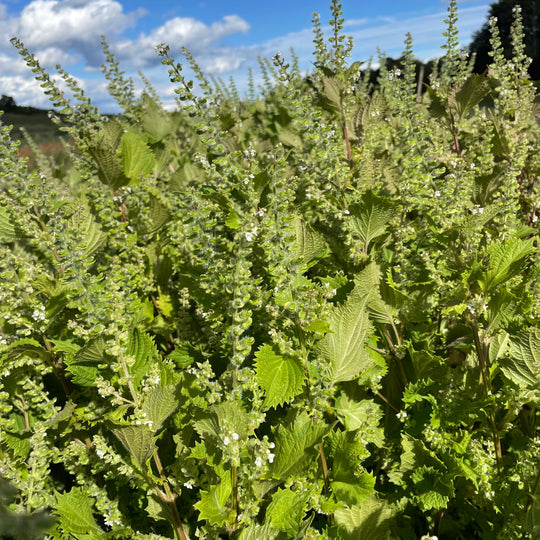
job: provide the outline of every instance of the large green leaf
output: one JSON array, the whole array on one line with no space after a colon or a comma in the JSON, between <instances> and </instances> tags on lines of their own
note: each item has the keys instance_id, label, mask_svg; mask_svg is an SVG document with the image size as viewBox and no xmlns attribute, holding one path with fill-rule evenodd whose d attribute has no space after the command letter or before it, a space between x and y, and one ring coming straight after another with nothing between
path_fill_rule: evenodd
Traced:
<instances>
[{"instance_id":1,"label":"large green leaf","mask_svg":"<svg viewBox=\"0 0 540 540\"><path fill-rule=\"evenodd\" d=\"M141 98L143 108L142 117L142 125L145 133L149 134L154 141L161 141L169 134L173 128L173 122L170 114L163 110L163 108L151 98L148 94L144 93Z\"/></svg>"},{"instance_id":2,"label":"large green leaf","mask_svg":"<svg viewBox=\"0 0 540 540\"><path fill-rule=\"evenodd\" d=\"M348 431L355 431L370 426L370 430L374 428L383 416L383 413L379 405L372 400L362 400L357 402L349 398L345 393L336 398L335 407L336 414Z\"/></svg>"},{"instance_id":3,"label":"large green leaf","mask_svg":"<svg viewBox=\"0 0 540 540\"><path fill-rule=\"evenodd\" d=\"M338 509L334 512L335 519L339 530L337 538L344 540L389 540L395 536L392 531L394 513L386 502L378 500L374 494L368 499L362 502L362 504Z\"/></svg>"},{"instance_id":4,"label":"large green leaf","mask_svg":"<svg viewBox=\"0 0 540 540\"><path fill-rule=\"evenodd\" d=\"M305 269L307 269L312 266L328 253L328 247L322 235L316 232L300 218L298 216L295 220L296 243L295 248L296 252L303 264Z\"/></svg>"},{"instance_id":5,"label":"large green leaf","mask_svg":"<svg viewBox=\"0 0 540 540\"><path fill-rule=\"evenodd\" d=\"M103 539L104 532L97 523L93 515L93 501L85 492L84 488L80 487L74 487L69 493L56 493L56 502L54 506L55 513L60 517L60 525L66 535L73 535L79 539L83 535L87 538Z\"/></svg>"},{"instance_id":6,"label":"large green leaf","mask_svg":"<svg viewBox=\"0 0 540 540\"><path fill-rule=\"evenodd\" d=\"M201 489L200 496L200 501L193 505L200 511L199 519L206 520L212 525L216 525L220 526L231 519L231 508L226 504L232 492L231 472L222 470L220 475L221 481L218 485L213 486L207 491Z\"/></svg>"},{"instance_id":7,"label":"large green leaf","mask_svg":"<svg viewBox=\"0 0 540 540\"><path fill-rule=\"evenodd\" d=\"M157 350L151 337L134 327L130 332L127 350L127 354L135 358L135 361L128 367L133 378L136 387L146 374L150 365L154 360L157 355Z\"/></svg>"},{"instance_id":8,"label":"large green leaf","mask_svg":"<svg viewBox=\"0 0 540 540\"><path fill-rule=\"evenodd\" d=\"M484 292L491 292L496 286L521 273L523 269L523 265L528 256L535 252L537 248L535 246L536 238L531 238L524 240L517 238L508 238L507 240L493 243L488 250L490 257L487 270L479 281L480 286Z\"/></svg>"},{"instance_id":9,"label":"large green leaf","mask_svg":"<svg viewBox=\"0 0 540 540\"><path fill-rule=\"evenodd\" d=\"M518 385L530 389L540 389L540 328L532 328L515 337L511 337L509 348L507 355L499 360L500 369L506 377Z\"/></svg>"},{"instance_id":10,"label":"large green leaf","mask_svg":"<svg viewBox=\"0 0 540 540\"><path fill-rule=\"evenodd\" d=\"M146 419L151 421L154 432L159 431L164 421L175 411L178 406L176 395L176 385L165 386L154 388L145 394L143 403L141 407Z\"/></svg>"},{"instance_id":11,"label":"large green leaf","mask_svg":"<svg viewBox=\"0 0 540 540\"><path fill-rule=\"evenodd\" d=\"M293 491L290 489L278 489L274 494L271 502L266 511L266 521L270 524L272 528L287 533L288 537L294 537L299 530L306 511L306 504L311 494L309 491Z\"/></svg>"},{"instance_id":12,"label":"large green leaf","mask_svg":"<svg viewBox=\"0 0 540 540\"><path fill-rule=\"evenodd\" d=\"M263 345L255 355L256 361L256 366L257 382L265 392L264 407L276 407L291 399L302 391L304 372L303 367L299 359L281 356L275 353L271 345Z\"/></svg>"},{"instance_id":13,"label":"large green leaf","mask_svg":"<svg viewBox=\"0 0 540 540\"><path fill-rule=\"evenodd\" d=\"M197 415L193 424L196 431L204 438L210 437L221 439L225 433L228 437L232 431L238 434L240 440L245 440L249 433L249 427L250 421L247 413L240 404L234 401L227 401L210 407L209 410Z\"/></svg>"},{"instance_id":14,"label":"large green leaf","mask_svg":"<svg viewBox=\"0 0 540 540\"><path fill-rule=\"evenodd\" d=\"M124 446L140 465L145 464L155 452L156 448L154 434L154 430L146 425L121 425L111 429L115 436L121 441Z\"/></svg>"},{"instance_id":15,"label":"large green leaf","mask_svg":"<svg viewBox=\"0 0 540 540\"><path fill-rule=\"evenodd\" d=\"M267 524L263 525L253 524L243 530L237 540L277 540L280 533L272 528Z\"/></svg>"},{"instance_id":16,"label":"large green leaf","mask_svg":"<svg viewBox=\"0 0 540 540\"><path fill-rule=\"evenodd\" d=\"M382 274L379 267L376 263L372 262L365 267L360 273L355 276L354 282L355 284L354 293L357 298L366 298L366 308L370 316L373 320L387 324L392 324L394 318L398 313L398 309L384 301L381 295L380 290ZM395 296L387 291L386 297L391 301L395 301L399 304L402 299Z\"/></svg>"},{"instance_id":17,"label":"large green leaf","mask_svg":"<svg viewBox=\"0 0 540 540\"><path fill-rule=\"evenodd\" d=\"M311 467L313 463L316 459L317 453L313 446L321 442L323 436L327 429L323 424L316 424L312 418L305 413L301 413L296 416L288 423L279 425L275 432L276 444L275 458L273 464L272 470L274 478L286 479L292 474L296 474Z\"/></svg>"},{"instance_id":18,"label":"large green leaf","mask_svg":"<svg viewBox=\"0 0 540 540\"><path fill-rule=\"evenodd\" d=\"M122 160L123 172L125 176L131 180L136 180L147 175L152 172L155 164L155 160L153 152L147 145L145 141L135 133L129 131L123 134L120 145Z\"/></svg>"},{"instance_id":19,"label":"large green leaf","mask_svg":"<svg viewBox=\"0 0 540 540\"><path fill-rule=\"evenodd\" d=\"M472 74L461 84L456 87L451 93L448 100L450 105L455 111L459 119L465 118L473 109L481 101L490 93L490 86L489 79L484 75L476 74Z\"/></svg>"},{"instance_id":20,"label":"large green leaf","mask_svg":"<svg viewBox=\"0 0 540 540\"><path fill-rule=\"evenodd\" d=\"M384 234L387 230L388 224L395 213L395 205L388 200L377 196L368 190L362 197L360 203L352 206L350 210L353 226L360 239L361 244L358 248L367 255L370 242L374 239Z\"/></svg>"},{"instance_id":21,"label":"large green leaf","mask_svg":"<svg viewBox=\"0 0 540 540\"><path fill-rule=\"evenodd\" d=\"M155 196L151 195L150 198L150 219L151 223L148 231L151 235L157 231L167 223L171 218L171 214L168 208L161 199Z\"/></svg>"},{"instance_id":22,"label":"large green leaf","mask_svg":"<svg viewBox=\"0 0 540 540\"><path fill-rule=\"evenodd\" d=\"M95 253L104 243L107 237L95 220L86 201L80 200L73 210L75 210L70 219L71 224L74 229L78 231L80 239L80 244L84 249L84 256L88 257Z\"/></svg>"},{"instance_id":23,"label":"large green leaf","mask_svg":"<svg viewBox=\"0 0 540 540\"><path fill-rule=\"evenodd\" d=\"M348 506L359 505L375 493L375 479L369 472L364 472L356 475L347 474L333 480L330 483L331 488L337 500Z\"/></svg>"},{"instance_id":24,"label":"large green leaf","mask_svg":"<svg viewBox=\"0 0 540 540\"><path fill-rule=\"evenodd\" d=\"M66 369L72 376L73 382L82 386L93 386L95 380L99 372L98 365L104 362L105 347L105 343L101 336L90 341L83 347L72 357L66 357Z\"/></svg>"},{"instance_id":25,"label":"large green leaf","mask_svg":"<svg viewBox=\"0 0 540 540\"><path fill-rule=\"evenodd\" d=\"M122 167L122 162L117 153L123 131L122 125L116 121L109 121L102 126L97 134L92 139L88 149L88 153L93 159L95 163L100 181L111 188L116 189L129 183L129 179L124 175Z\"/></svg>"},{"instance_id":26,"label":"large green leaf","mask_svg":"<svg viewBox=\"0 0 540 540\"><path fill-rule=\"evenodd\" d=\"M333 308L329 319L330 331L321 341L318 347L319 351L328 362L331 383L335 384L339 382L352 380L364 370L370 366L373 361L365 349L365 345L372 331L372 326L370 322L367 306L370 297L364 295L362 290L357 291L356 287L344 303L338 305Z\"/></svg>"}]
</instances>

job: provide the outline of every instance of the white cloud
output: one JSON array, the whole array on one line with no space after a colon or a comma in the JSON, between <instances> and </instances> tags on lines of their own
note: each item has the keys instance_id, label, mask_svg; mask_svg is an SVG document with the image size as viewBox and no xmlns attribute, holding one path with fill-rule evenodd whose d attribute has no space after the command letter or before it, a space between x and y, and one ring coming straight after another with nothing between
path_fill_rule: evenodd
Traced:
<instances>
[{"instance_id":1,"label":"white cloud","mask_svg":"<svg viewBox=\"0 0 540 540\"><path fill-rule=\"evenodd\" d=\"M217 58L225 56L219 45L219 40L239 32L245 33L249 30L250 26L245 20L236 15L229 15L209 26L193 18L176 17L168 21L148 34L142 34L135 40L122 40L115 48L119 55L120 59L132 60L138 68L158 63L159 59L155 51L156 46L163 43L170 46L172 56L177 56L183 46L189 49L192 54L208 56L216 55L215 65L223 64ZM232 62L238 68L238 62Z\"/></svg>"},{"instance_id":2,"label":"white cloud","mask_svg":"<svg viewBox=\"0 0 540 540\"><path fill-rule=\"evenodd\" d=\"M142 14L140 10L127 14L123 12L123 7L119 2L112 0L34 0L22 10L17 26L14 30L15 35L24 42L27 47L36 51L52 48L57 48L66 51L73 51L84 56L90 65L99 65L102 61L100 45L100 36L104 34L114 38L120 35L127 28L133 26L136 21Z\"/></svg>"}]
</instances>

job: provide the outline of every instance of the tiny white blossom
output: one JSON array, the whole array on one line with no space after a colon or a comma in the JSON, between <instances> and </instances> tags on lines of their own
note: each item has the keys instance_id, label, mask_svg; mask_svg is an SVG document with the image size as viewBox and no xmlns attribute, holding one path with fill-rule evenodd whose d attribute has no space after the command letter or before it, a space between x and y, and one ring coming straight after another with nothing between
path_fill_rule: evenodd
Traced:
<instances>
[{"instance_id":1,"label":"tiny white blossom","mask_svg":"<svg viewBox=\"0 0 540 540\"><path fill-rule=\"evenodd\" d=\"M255 236L256 238L258 229L256 226L253 230L245 233L245 237L248 242L252 241Z\"/></svg>"},{"instance_id":2,"label":"tiny white blossom","mask_svg":"<svg viewBox=\"0 0 540 540\"><path fill-rule=\"evenodd\" d=\"M225 437L223 440L223 444L226 446L230 443L230 439L229 437Z\"/></svg>"},{"instance_id":3,"label":"tiny white blossom","mask_svg":"<svg viewBox=\"0 0 540 540\"><path fill-rule=\"evenodd\" d=\"M269 452L267 456L268 461L269 463L273 463L275 455L276 454L274 454L270 452Z\"/></svg>"},{"instance_id":4,"label":"tiny white blossom","mask_svg":"<svg viewBox=\"0 0 540 540\"><path fill-rule=\"evenodd\" d=\"M262 465L262 459L259 457L258 456L255 460L255 464L257 467L261 467Z\"/></svg>"},{"instance_id":5,"label":"tiny white blossom","mask_svg":"<svg viewBox=\"0 0 540 540\"><path fill-rule=\"evenodd\" d=\"M233 433L232 435L232 439L236 441L237 440L239 439L239 435L237 433Z\"/></svg>"}]
</instances>

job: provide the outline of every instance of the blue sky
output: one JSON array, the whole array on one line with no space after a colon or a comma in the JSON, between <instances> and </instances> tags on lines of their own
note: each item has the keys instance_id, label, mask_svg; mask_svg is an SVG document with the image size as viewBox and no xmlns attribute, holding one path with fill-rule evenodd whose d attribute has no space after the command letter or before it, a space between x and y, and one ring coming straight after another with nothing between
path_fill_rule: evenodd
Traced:
<instances>
[{"instance_id":1,"label":"blue sky","mask_svg":"<svg viewBox=\"0 0 540 540\"><path fill-rule=\"evenodd\" d=\"M258 77L258 56L271 58L279 50L286 56L293 47L303 70L310 71L312 59L312 13L318 11L325 29L330 15L330 0L275 0L271 2L230 0L0 0L0 94L12 95L18 104L48 108L48 101L30 72L8 41L13 36L20 38L50 73L54 75L56 64L60 64L75 77L104 113L115 111L115 105L107 93L100 66L103 61L100 45L100 35L105 34L111 47L126 74L133 77L137 90L143 86L137 73L141 71L152 84L168 106L174 105L173 88L155 50L156 44L167 43L177 60L181 60L180 47L187 46L205 72L226 81L232 76L242 92L246 87L247 75L250 66ZM352 60L364 60L377 55L378 46L389 56L397 57L401 54L406 31L413 35L415 55L421 60L440 56L448 0L342 0L347 33L354 37L355 47ZM470 42L471 34L480 28L487 19L489 2L484 0L458 0L460 41L464 47Z\"/></svg>"}]
</instances>

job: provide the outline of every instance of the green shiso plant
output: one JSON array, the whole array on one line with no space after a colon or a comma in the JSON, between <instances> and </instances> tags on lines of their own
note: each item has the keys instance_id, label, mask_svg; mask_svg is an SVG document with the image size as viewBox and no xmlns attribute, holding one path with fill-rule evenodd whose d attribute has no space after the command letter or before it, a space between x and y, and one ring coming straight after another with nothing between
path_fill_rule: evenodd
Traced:
<instances>
[{"instance_id":1,"label":"green shiso plant","mask_svg":"<svg viewBox=\"0 0 540 540\"><path fill-rule=\"evenodd\" d=\"M122 113L103 117L72 76L58 68L69 97L17 38L13 42L58 112L53 115L71 141L68 168L55 168L41 155L37 171L29 171L5 125L0 132L0 535L16 538L85 539L395 539L539 539L540 261L538 243L540 139L534 86L528 78L520 10L514 9L513 59L505 59L495 20L492 25L493 62L486 73L478 76L458 46L456 1L449 2L445 50L421 97L417 92L412 37L406 36L403 70L382 70L373 87L359 62L350 63L354 43L345 37L341 3L332 0L329 41L318 16L314 18L315 71L306 78L293 54L260 60L264 84L257 89L252 75L247 97L240 97L236 85L206 77L188 51L183 52L197 83L185 77L182 64L170 57L167 43L156 47L176 91L177 109L166 111L148 81L139 97L104 40L104 75Z\"/></svg>"}]
</instances>

